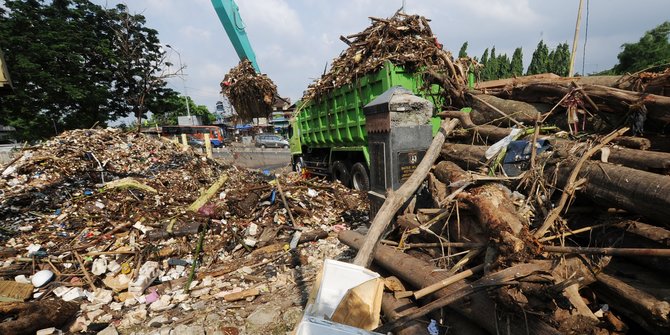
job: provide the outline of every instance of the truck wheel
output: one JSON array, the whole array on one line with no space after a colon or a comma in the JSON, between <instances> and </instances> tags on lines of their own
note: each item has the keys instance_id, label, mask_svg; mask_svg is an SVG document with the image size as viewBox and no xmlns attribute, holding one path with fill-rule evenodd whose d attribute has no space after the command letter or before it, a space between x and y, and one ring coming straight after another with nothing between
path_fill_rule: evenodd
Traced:
<instances>
[{"instance_id":1,"label":"truck wheel","mask_svg":"<svg viewBox=\"0 0 670 335\"><path fill-rule=\"evenodd\" d=\"M283 149L287 149L290 147L288 145L284 145L283 148Z\"/></svg>"},{"instance_id":2,"label":"truck wheel","mask_svg":"<svg viewBox=\"0 0 670 335\"><path fill-rule=\"evenodd\" d=\"M349 187L351 179L350 173L349 172L346 166L343 162L339 161L334 161L332 167L332 178L335 180L339 180L344 186Z\"/></svg>"},{"instance_id":3,"label":"truck wheel","mask_svg":"<svg viewBox=\"0 0 670 335\"><path fill-rule=\"evenodd\" d=\"M260 147L261 149L265 149L266 147L266 145L265 144L261 144Z\"/></svg>"},{"instance_id":4,"label":"truck wheel","mask_svg":"<svg viewBox=\"0 0 670 335\"><path fill-rule=\"evenodd\" d=\"M370 183L368 174L367 170L363 164L359 162L360 163L355 163L352 167L351 171L352 179L352 185L353 189L361 191L369 191L370 187Z\"/></svg>"}]
</instances>

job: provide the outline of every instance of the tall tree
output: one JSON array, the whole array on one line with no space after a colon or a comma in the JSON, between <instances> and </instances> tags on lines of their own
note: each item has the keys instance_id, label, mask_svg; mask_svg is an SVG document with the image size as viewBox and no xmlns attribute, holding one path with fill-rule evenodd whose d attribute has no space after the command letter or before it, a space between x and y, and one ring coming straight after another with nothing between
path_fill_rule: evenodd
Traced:
<instances>
[{"instance_id":1,"label":"tall tree","mask_svg":"<svg viewBox=\"0 0 670 335\"><path fill-rule=\"evenodd\" d=\"M518 47L520 48L516 48L514 52L511 60L510 69L510 75L513 76L521 76L523 73L523 57L522 48Z\"/></svg>"},{"instance_id":2,"label":"tall tree","mask_svg":"<svg viewBox=\"0 0 670 335\"><path fill-rule=\"evenodd\" d=\"M548 72L556 74L560 76L568 76L569 69L570 55L570 49L567 43L562 43L557 46L555 50L552 50L549 56L549 60L547 68Z\"/></svg>"},{"instance_id":3,"label":"tall tree","mask_svg":"<svg viewBox=\"0 0 670 335\"><path fill-rule=\"evenodd\" d=\"M489 56L489 50L487 47L481 57L480 64L484 65L485 67L488 62Z\"/></svg>"},{"instance_id":4,"label":"tall tree","mask_svg":"<svg viewBox=\"0 0 670 335\"><path fill-rule=\"evenodd\" d=\"M538 44L534 52L532 57L531 62L527 71L527 75L539 74L548 72L548 60L549 52L548 48L542 39Z\"/></svg>"},{"instance_id":5,"label":"tall tree","mask_svg":"<svg viewBox=\"0 0 670 335\"><path fill-rule=\"evenodd\" d=\"M4 7L0 7L0 48L4 51L15 89L15 94L0 98L0 124L15 126L21 139L30 139L50 137L62 130L92 126L97 123L103 124L108 121L127 116L137 105L155 98L152 94L145 95L142 101L127 98L139 96L143 86L141 78L146 78L146 65L159 59L160 51L156 32L144 27L143 18L134 17L133 33L129 35L141 53L133 58L123 52L117 38L118 32L124 23L122 8L105 9L86 0L4 0ZM157 82L159 88L165 83ZM128 77L131 73L139 77Z\"/></svg>"},{"instance_id":6,"label":"tall tree","mask_svg":"<svg viewBox=\"0 0 670 335\"><path fill-rule=\"evenodd\" d=\"M508 78L511 77L511 65L509 57L505 54L500 54L497 58L497 68L496 79Z\"/></svg>"},{"instance_id":7,"label":"tall tree","mask_svg":"<svg viewBox=\"0 0 670 335\"><path fill-rule=\"evenodd\" d=\"M468 43L467 41L463 43L460 49L458 54L458 58L463 58L468 57L467 52Z\"/></svg>"},{"instance_id":8,"label":"tall tree","mask_svg":"<svg viewBox=\"0 0 670 335\"><path fill-rule=\"evenodd\" d=\"M130 14L127 7L123 4L118 4L115 9L107 11L114 24L112 27L115 50L123 61L115 64L114 77L116 81L114 92L116 97L123 97L125 108L117 112L117 114L126 115L130 113L136 117L137 124L141 124L144 114L148 111L147 107L151 101L158 98L165 89L166 83L165 79L177 73L168 70L171 64L167 61L166 54L161 48L157 31L145 26L146 21L144 16L137 14Z\"/></svg>"},{"instance_id":9,"label":"tall tree","mask_svg":"<svg viewBox=\"0 0 670 335\"><path fill-rule=\"evenodd\" d=\"M636 72L651 67L670 63L670 45L669 41L670 35L670 21L666 21L644 34L637 43L626 43L622 45L622 50L618 55L619 63L613 69L615 73L622 74Z\"/></svg>"}]
</instances>

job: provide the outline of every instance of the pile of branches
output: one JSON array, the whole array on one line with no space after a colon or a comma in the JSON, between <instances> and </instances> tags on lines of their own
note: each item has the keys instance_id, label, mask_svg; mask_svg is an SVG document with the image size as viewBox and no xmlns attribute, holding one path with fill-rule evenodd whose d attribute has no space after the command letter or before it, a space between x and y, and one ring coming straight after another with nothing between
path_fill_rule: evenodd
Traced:
<instances>
[{"instance_id":1,"label":"pile of branches","mask_svg":"<svg viewBox=\"0 0 670 335\"><path fill-rule=\"evenodd\" d=\"M464 87L467 70L467 60L460 60L454 61L450 52L443 50L433 33L426 18L418 15L410 15L398 12L393 17L386 19L370 17L373 24L360 33L340 37L349 47L333 60L332 65L329 71L309 86L301 100L306 101L316 99L327 94L329 90L353 83L360 77L378 70L387 61L411 71L420 70L426 72L440 73L448 70L447 76L440 74L456 87Z\"/></svg>"},{"instance_id":2,"label":"pile of branches","mask_svg":"<svg viewBox=\"0 0 670 335\"><path fill-rule=\"evenodd\" d=\"M256 72L250 61L245 59L240 62L237 66L231 69L229 73L225 75L223 80L220 85L222 93L229 99L237 114L243 120L251 120L252 118L267 117L272 108L276 96L278 96L276 86L268 76Z\"/></svg>"}]
</instances>

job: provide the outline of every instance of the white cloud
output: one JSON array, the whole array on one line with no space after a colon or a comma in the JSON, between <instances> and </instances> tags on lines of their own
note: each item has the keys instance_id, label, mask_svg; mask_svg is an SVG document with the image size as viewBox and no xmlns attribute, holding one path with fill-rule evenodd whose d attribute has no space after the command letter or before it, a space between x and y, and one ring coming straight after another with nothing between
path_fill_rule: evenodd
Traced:
<instances>
[{"instance_id":1,"label":"white cloud","mask_svg":"<svg viewBox=\"0 0 670 335\"><path fill-rule=\"evenodd\" d=\"M210 30L196 27L189 25L180 29L179 33L182 36L189 39L196 39L203 42L206 42L211 39L212 33Z\"/></svg>"},{"instance_id":2,"label":"white cloud","mask_svg":"<svg viewBox=\"0 0 670 335\"><path fill-rule=\"evenodd\" d=\"M237 1L240 10L240 14L247 27L247 30L264 34L272 35L283 38L294 38L299 36L303 33L303 29L296 11L289 6L285 0L256 0L252 1Z\"/></svg>"}]
</instances>

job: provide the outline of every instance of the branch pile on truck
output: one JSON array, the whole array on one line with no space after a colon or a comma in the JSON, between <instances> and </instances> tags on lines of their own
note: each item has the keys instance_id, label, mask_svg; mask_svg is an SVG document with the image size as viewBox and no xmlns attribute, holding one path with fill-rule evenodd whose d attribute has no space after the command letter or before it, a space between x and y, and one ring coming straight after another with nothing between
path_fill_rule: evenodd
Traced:
<instances>
[{"instance_id":1,"label":"branch pile on truck","mask_svg":"<svg viewBox=\"0 0 670 335\"><path fill-rule=\"evenodd\" d=\"M377 19L362 33L342 38L350 47L335 62L331 71L310 87L295 118L292 152L295 166L313 174L329 176L356 187L356 175L368 183L372 223L367 236L343 230L339 240L359 251L353 263L367 267L374 261L383 276L396 276L402 285L388 285L382 301L383 323L375 331L402 334L428 333L427 323L454 333L479 334L585 334L666 333L670 328L669 267L670 149L666 135L670 111L667 73L641 73L619 77L563 78L550 74L479 83L472 89L466 83L468 63L440 57L444 62L432 68L435 53L423 51L432 47L425 18L406 21L410 16L399 14L389 19ZM443 118L440 134L425 142L426 111ZM398 64L404 58L375 53L377 49L392 51L402 44L402 55L424 55L427 60ZM421 22L420 27L408 27L404 22ZM402 34L410 30L416 41Z\"/></svg>"}]
</instances>

